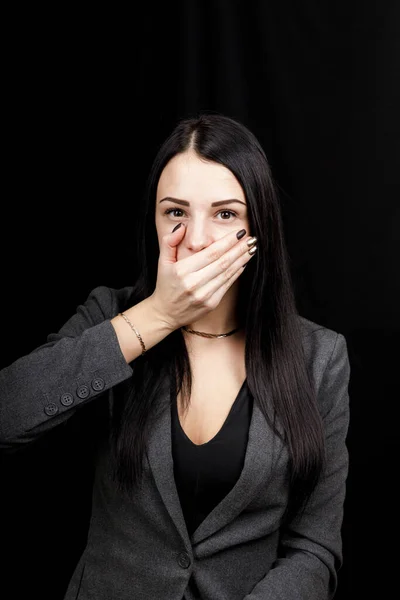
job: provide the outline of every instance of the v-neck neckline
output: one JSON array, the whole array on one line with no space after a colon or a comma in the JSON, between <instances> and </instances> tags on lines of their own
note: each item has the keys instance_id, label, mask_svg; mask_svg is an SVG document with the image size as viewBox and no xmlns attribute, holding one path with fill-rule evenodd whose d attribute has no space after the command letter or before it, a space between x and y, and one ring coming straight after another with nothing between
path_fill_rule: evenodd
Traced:
<instances>
[{"instance_id":1,"label":"v-neck neckline","mask_svg":"<svg viewBox=\"0 0 400 600\"><path fill-rule=\"evenodd\" d=\"M239 402L239 400L242 396L243 391L247 382L247 376L243 382L231 407L227 416L222 425L216 434L209 440L201 444L197 444L191 440L184 430L180 421L177 404L177 398L176 394L173 395L172 402L173 407L174 411L174 416L176 420L178 428L184 438L192 447L199 448L204 448L213 443L221 435L236 408L236 407Z\"/></svg>"}]
</instances>

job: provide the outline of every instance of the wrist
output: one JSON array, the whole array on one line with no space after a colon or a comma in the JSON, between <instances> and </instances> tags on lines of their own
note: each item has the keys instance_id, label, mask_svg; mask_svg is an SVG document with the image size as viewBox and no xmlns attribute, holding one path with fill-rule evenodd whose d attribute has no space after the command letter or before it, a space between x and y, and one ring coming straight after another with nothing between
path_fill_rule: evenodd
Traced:
<instances>
[{"instance_id":1,"label":"wrist","mask_svg":"<svg viewBox=\"0 0 400 600\"><path fill-rule=\"evenodd\" d=\"M160 323L161 326L169 333L179 328L179 325L175 324L172 320L160 307L155 297L154 293L143 301L149 304L148 305L153 314L155 321Z\"/></svg>"}]
</instances>

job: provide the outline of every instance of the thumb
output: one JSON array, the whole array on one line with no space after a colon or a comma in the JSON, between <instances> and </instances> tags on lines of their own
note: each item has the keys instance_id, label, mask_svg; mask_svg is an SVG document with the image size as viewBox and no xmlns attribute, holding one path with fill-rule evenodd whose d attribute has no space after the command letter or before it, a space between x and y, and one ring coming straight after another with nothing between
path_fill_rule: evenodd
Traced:
<instances>
[{"instance_id":1,"label":"thumb","mask_svg":"<svg viewBox=\"0 0 400 600\"><path fill-rule=\"evenodd\" d=\"M160 251L160 257L164 262L175 263L177 260L177 246L182 240L184 236L185 232L185 227L183 223L179 223L172 231L172 232L163 236Z\"/></svg>"}]
</instances>

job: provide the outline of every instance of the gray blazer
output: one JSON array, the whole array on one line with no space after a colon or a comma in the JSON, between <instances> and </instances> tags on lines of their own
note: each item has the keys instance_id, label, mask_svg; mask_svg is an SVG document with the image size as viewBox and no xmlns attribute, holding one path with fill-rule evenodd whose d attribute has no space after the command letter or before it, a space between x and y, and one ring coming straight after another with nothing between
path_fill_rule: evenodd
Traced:
<instances>
[{"instance_id":1,"label":"gray blazer","mask_svg":"<svg viewBox=\"0 0 400 600\"><path fill-rule=\"evenodd\" d=\"M345 443L349 419L348 385L350 372L346 341L343 335L300 317L303 328L305 349L309 368L316 383L320 409L325 425L327 444L327 467L304 514L281 531L280 520L287 502L287 451L280 439L271 432L260 409L254 403L244 467L235 485L189 538L174 481L172 456L169 381L163 381L159 405L165 409L153 428L148 442L143 484L132 498L118 494L112 482L106 437L98 444L92 500L92 511L86 547L71 578L64 600L267 600L325 600L333 597L337 583L337 571L342 562L341 530L348 463L348 455ZM131 288L116 290L102 286L95 289L57 334L49 334L47 343L0 371L0 448L17 448L29 443L56 426L61 426L83 406L95 401L101 396L111 403L120 384L131 377L135 363L126 364L110 319L117 314L129 295Z\"/></svg>"}]
</instances>

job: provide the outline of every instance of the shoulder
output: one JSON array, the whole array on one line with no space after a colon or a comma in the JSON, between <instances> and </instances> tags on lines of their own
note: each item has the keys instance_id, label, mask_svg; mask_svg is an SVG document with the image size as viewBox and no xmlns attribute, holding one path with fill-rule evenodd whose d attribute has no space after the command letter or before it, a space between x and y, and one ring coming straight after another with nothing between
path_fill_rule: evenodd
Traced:
<instances>
[{"instance_id":1,"label":"shoulder","mask_svg":"<svg viewBox=\"0 0 400 600\"><path fill-rule=\"evenodd\" d=\"M98 319L94 319L100 321L105 319L109 319L117 315L120 311L124 310L129 306L129 302L132 295L133 287L131 286L127 286L120 288L115 288L103 285L92 288L83 305L91 311L93 315L98 315Z\"/></svg>"},{"instance_id":2,"label":"shoulder","mask_svg":"<svg viewBox=\"0 0 400 600\"><path fill-rule=\"evenodd\" d=\"M56 333L52 333L47 336L47 342L53 343L63 337L74 337L81 334L87 329L103 323L107 320L111 319L130 305L133 287L128 286L118 289L102 285L92 289L76 308L75 311Z\"/></svg>"},{"instance_id":3,"label":"shoulder","mask_svg":"<svg viewBox=\"0 0 400 600\"><path fill-rule=\"evenodd\" d=\"M298 316L302 333L302 339L303 345L307 358L311 359L317 359L323 362L325 358L329 358L337 345L342 346L347 344L344 335L337 331L312 321L300 315Z\"/></svg>"},{"instance_id":4,"label":"shoulder","mask_svg":"<svg viewBox=\"0 0 400 600\"><path fill-rule=\"evenodd\" d=\"M308 369L314 381L319 394L319 402L327 406L321 406L324 413L332 408L331 404L340 398L347 403L347 387L349 382L350 370L347 342L345 337L342 333L314 322L299 315L302 332L303 346Z\"/></svg>"}]
</instances>

